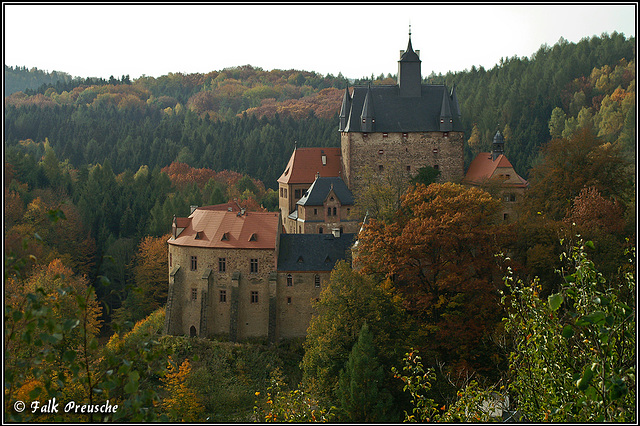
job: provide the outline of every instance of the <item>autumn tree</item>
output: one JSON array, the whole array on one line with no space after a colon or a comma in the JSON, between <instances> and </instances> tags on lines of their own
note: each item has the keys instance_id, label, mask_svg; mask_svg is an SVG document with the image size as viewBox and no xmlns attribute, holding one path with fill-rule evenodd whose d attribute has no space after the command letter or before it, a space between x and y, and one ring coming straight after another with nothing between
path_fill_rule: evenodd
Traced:
<instances>
[{"instance_id":1,"label":"autumn tree","mask_svg":"<svg viewBox=\"0 0 640 426\"><path fill-rule=\"evenodd\" d=\"M168 267L167 252L168 254L167 242L169 238L169 234L158 237L147 236L141 240L138 246L138 250L135 255L133 271L135 286L129 292L122 306L116 310L115 316L118 322L128 321L133 323L142 319L165 304L166 302L168 286L167 281Z\"/></svg>"},{"instance_id":2,"label":"autumn tree","mask_svg":"<svg viewBox=\"0 0 640 426\"><path fill-rule=\"evenodd\" d=\"M406 308L418 322L423 346L428 347L432 363L437 359L446 362L451 370L490 370L498 360L489 342L500 317L497 291L501 284L495 254L505 250L510 239L510 227L496 221L500 202L478 188L446 183L427 186L420 185L410 188L402 198L402 206L390 223L372 220L359 239L357 262L364 272L392 279L394 287L400 292Z\"/></svg>"},{"instance_id":3,"label":"autumn tree","mask_svg":"<svg viewBox=\"0 0 640 426\"><path fill-rule=\"evenodd\" d=\"M161 379L166 396L162 401L161 405L172 421L192 422L201 421L204 412L204 408L198 396L188 385L187 381L191 372L191 366L189 360L185 359L178 367L170 356L166 374Z\"/></svg>"},{"instance_id":4,"label":"autumn tree","mask_svg":"<svg viewBox=\"0 0 640 426\"><path fill-rule=\"evenodd\" d=\"M523 200L523 207L530 212L540 212L555 220L562 220L571 205L571 201L580 194L581 190L586 187L594 187L604 196L627 202L631 199L633 185L629 171L630 164L622 157L620 148L610 143L604 143L589 129L582 129L568 139L554 139L542 149L542 161L531 170L530 187Z\"/></svg>"}]
</instances>

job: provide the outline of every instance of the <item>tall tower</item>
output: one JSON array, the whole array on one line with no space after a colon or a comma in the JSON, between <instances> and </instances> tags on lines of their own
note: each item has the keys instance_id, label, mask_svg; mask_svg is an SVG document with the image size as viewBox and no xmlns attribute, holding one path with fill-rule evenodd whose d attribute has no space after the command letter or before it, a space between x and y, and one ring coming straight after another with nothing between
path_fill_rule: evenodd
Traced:
<instances>
[{"instance_id":1,"label":"tall tower","mask_svg":"<svg viewBox=\"0 0 640 426\"><path fill-rule=\"evenodd\" d=\"M363 188L364 182L363 177L373 174L396 173L400 172L415 175L421 167L430 166L440 171L440 181L460 182L464 175L463 142L464 137L460 110L455 87L450 90L444 85L434 85L422 84L420 52L413 49L410 31L407 49L401 51L398 63L398 76L396 84L356 86L345 91L339 117L339 129L341 136L342 176L356 199Z\"/></svg>"}]
</instances>

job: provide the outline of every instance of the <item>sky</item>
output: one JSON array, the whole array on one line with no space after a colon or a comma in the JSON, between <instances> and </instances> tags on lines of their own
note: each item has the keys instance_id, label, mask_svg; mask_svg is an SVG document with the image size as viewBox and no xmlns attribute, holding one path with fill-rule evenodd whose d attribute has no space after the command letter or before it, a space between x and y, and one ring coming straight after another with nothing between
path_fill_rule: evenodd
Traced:
<instances>
[{"instance_id":1,"label":"sky","mask_svg":"<svg viewBox=\"0 0 640 426\"><path fill-rule=\"evenodd\" d=\"M205 73L248 64L267 71L275 69L294 69L357 78L397 73L399 51L407 48L410 28L413 49L420 50L423 75L462 71L481 66L489 69L499 63L501 58L530 57L544 44L552 47L562 37L570 42L615 31L629 37L635 37L637 10L635 3L601 4L588 3L550 4L393 4L209 4L45 4L3 3L4 65L34 67L46 71L63 71L73 76L110 78L128 75L133 80L143 75L157 77L171 73Z\"/></svg>"}]
</instances>

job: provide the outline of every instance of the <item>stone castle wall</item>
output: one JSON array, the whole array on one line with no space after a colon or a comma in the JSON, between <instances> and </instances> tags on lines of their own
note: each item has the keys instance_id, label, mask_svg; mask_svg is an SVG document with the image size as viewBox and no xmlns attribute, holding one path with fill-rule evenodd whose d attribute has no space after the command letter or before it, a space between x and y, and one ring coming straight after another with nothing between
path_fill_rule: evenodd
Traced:
<instances>
[{"instance_id":1,"label":"stone castle wall","mask_svg":"<svg viewBox=\"0 0 640 426\"><path fill-rule=\"evenodd\" d=\"M356 197L363 185L362 179L370 171L375 172L384 172L384 168L393 163L411 175L415 175L420 168L430 166L440 170L440 181L460 182L464 176L464 157L463 152L464 134L460 132L367 133L349 132L342 132L341 140L343 168L347 184Z\"/></svg>"}]
</instances>

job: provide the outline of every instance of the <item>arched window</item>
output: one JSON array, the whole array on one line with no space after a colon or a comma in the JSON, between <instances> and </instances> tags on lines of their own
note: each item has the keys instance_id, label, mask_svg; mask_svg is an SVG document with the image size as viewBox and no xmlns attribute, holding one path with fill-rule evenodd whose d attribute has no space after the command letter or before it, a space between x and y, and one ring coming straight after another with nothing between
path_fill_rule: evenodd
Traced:
<instances>
[{"instance_id":1,"label":"arched window","mask_svg":"<svg viewBox=\"0 0 640 426\"><path fill-rule=\"evenodd\" d=\"M190 337L195 337L197 336L197 332L195 326L192 325L190 328Z\"/></svg>"}]
</instances>

